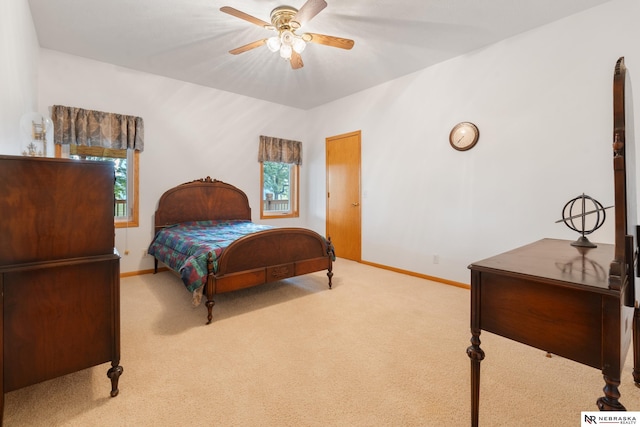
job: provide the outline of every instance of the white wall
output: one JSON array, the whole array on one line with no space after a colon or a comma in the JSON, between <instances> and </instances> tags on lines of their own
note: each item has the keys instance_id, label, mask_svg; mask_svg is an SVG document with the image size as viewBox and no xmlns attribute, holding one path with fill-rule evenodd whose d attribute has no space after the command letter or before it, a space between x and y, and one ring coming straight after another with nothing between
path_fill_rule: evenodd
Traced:
<instances>
[{"instance_id":1,"label":"white wall","mask_svg":"<svg viewBox=\"0 0 640 427\"><path fill-rule=\"evenodd\" d=\"M607 205L613 202L611 160L612 101L611 96L613 68L618 56L625 56L632 80L640 74L640 31L631 18L640 16L637 0L615 0L605 5L307 112L46 50L40 50L39 107L62 104L142 116L145 120L145 150L141 156L141 227L117 232L116 243L120 252L131 251L122 260L122 272L151 268L152 260L141 255L152 237L152 215L161 193L173 185L209 175L233 184L248 192L256 217L259 179L255 153L260 133L304 141L302 217L289 223L271 221L278 225L303 225L323 233L325 225L324 138L356 130L362 130L363 232L363 260L462 282L469 282L468 263L543 237L576 238L563 224L555 224L566 201L584 192ZM450 129L459 121L474 121L482 131L478 145L468 153L451 150L447 140ZM612 215L591 240L612 242ZM289 116L291 125L278 125L278 120ZM440 264L431 263L437 253ZM339 260L334 271L339 274Z\"/></svg>"},{"instance_id":2,"label":"white wall","mask_svg":"<svg viewBox=\"0 0 640 427\"><path fill-rule=\"evenodd\" d=\"M21 134L19 128L20 119L23 114L37 110L37 73L39 46L28 3L24 0L1 0L0 5L0 154L20 155L21 145Z\"/></svg>"},{"instance_id":3,"label":"white wall","mask_svg":"<svg viewBox=\"0 0 640 427\"><path fill-rule=\"evenodd\" d=\"M566 201L585 192L607 206L613 204L612 142L612 83L615 61L623 55L632 80L637 80L635 98L640 103L640 28L636 21L640 13L640 1L618 0L371 89L320 107L310 112L310 142L314 142L309 168L320 173L324 167L324 138L356 130L362 130L362 256L363 260L469 284L469 263L545 237L573 239L579 237L563 224L556 224ZM451 129L459 121L472 121L480 127L480 143L469 152L458 152L449 147L448 136ZM318 179L310 190L310 226L318 228L325 222L324 179ZM607 224L591 236L592 241L613 242L613 213L610 209ZM439 255L439 264L433 264L434 255Z\"/></svg>"},{"instance_id":4,"label":"white wall","mask_svg":"<svg viewBox=\"0 0 640 427\"><path fill-rule=\"evenodd\" d=\"M248 193L254 221L259 222L259 165L257 161L258 143L261 134L305 141L304 125L295 125L303 121L303 111L149 74L139 72L42 48L40 52L39 105L45 108L58 104L143 117L145 125L145 149L140 155L140 227L116 230L116 245L122 257L121 272L146 270L153 266L153 258L143 255L153 236L153 216L158 200L164 191L179 184L208 176L233 184ZM307 222L303 213L299 219L262 221L278 225L301 225ZM306 204L306 194L301 199L301 204Z\"/></svg>"}]
</instances>

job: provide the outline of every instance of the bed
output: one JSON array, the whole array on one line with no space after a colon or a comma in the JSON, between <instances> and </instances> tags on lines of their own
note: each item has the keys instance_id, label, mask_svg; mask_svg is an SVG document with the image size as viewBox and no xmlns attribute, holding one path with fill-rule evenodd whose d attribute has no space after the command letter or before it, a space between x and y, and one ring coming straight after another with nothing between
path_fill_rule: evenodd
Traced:
<instances>
[{"instance_id":1,"label":"bed","mask_svg":"<svg viewBox=\"0 0 640 427\"><path fill-rule=\"evenodd\" d=\"M147 252L154 257L154 273L158 272L158 262L164 264L179 275L188 291L192 292L194 305L198 305L202 297L206 298L207 324L211 323L215 295L327 269L328 285L332 289L332 264L335 259L335 253L330 240L309 229L290 227L274 227L251 223L251 211L246 194L235 186L207 177L179 185L166 191L161 197L154 217L155 235Z\"/></svg>"}]
</instances>

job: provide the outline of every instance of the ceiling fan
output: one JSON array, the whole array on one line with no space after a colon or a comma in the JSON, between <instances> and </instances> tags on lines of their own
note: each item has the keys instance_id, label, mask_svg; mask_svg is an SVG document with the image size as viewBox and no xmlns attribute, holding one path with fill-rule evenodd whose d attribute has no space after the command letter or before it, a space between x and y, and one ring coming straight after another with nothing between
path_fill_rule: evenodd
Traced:
<instances>
[{"instance_id":1,"label":"ceiling fan","mask_svg":"<svg viewBox=\"0 0 640 427\"><path fill-rule=\"evenodd\" d=\"M270 15L271 23L266 22L231 7L225 6L219 9L223 12L278 33L272 37L261 39L229 51L229 53L236 55L266 44L269 49L274 52L279 52L281 57L289 61L293 69L302 68L304 64L300 55L308 42L316 43L349 50L354 46L354 40L314 33L304 33L299 35L295 32L308 22L327 6L326 0L308 0L299 10L290 6L280 6L273 9Z\"/></svg>"}]
</instances>

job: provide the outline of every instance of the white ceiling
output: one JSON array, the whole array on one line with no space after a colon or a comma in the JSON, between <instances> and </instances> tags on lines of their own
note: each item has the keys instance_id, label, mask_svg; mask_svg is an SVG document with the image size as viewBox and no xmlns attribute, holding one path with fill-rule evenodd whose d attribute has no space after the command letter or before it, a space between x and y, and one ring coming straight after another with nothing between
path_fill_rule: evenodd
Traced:
<instances>
[{"instance_id":1,"label":"white ceiling","mask_svg":"<svg viewBox=\"0 0 640 427\"><path fill-rule=\"evenodd\" d=\"M219 11L221 6L230 6L269 23L271 9L284 4L277 0L28 0L41 47L269 101L303 109L309 109L474 50L609 1L601 0L327 0L328 6L297 32L312 32L352 39L356 42L352 51L311 43L302 54L304 68L293 70L289 63L263 46L237 55L228 54L228 50L271 36L273 32ZM299 9L306 0L287 0L287 4Z\"/></svg>"}]
</instances>

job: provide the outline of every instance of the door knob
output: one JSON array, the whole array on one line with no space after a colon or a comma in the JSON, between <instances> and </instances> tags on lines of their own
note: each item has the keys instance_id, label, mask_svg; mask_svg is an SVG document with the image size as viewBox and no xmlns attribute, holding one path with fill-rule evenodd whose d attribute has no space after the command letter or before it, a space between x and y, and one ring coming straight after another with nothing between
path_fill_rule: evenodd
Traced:
<instances>
[{"instance_id":1,"label":"door knob","mask_svg":"<svg viewBox=\"0 0 640 427\"><path fill-rule=\"evenodd\" d=\"M353 204L352 202L352 206L356 207L360 205L359 204L358 202L354 202Z\"/></svg>"}]
</instances>

